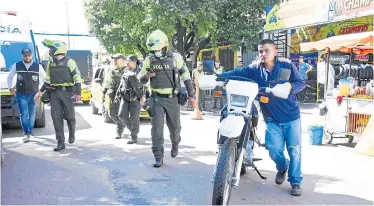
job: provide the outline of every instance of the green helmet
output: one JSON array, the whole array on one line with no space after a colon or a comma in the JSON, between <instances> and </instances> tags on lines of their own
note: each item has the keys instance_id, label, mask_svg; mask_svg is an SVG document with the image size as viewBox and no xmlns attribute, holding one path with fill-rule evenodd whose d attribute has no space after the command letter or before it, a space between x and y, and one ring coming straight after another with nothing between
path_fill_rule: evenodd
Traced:
<instances>
[{"instance_id":1,"label":"green helmet","mask_svg":"<svg viewBox=\"0 0 374 206\"><path fill-rule=\"evenodd\" d=\"M168 38L166 34L160 30L156 30L152 32L147 39L146 44L149 51L153 51L160 50L165 47L168 47L169 43L168 42Z\"/></svg>"},{"instance_id":2,"label":"green helmet","mask_svg":"<svg viewBox=\"0 0 374 206\"><path fill-rule=\"evenodd\" d=\"M67 52L67 48L65 43L59 40L50 40L46 39L42 42L43 44L43 45L53 50L52 51L50 54L52 57L52 55L55 56L60 54L64 54L64 56Z\"/></svg>"}]
</instances>

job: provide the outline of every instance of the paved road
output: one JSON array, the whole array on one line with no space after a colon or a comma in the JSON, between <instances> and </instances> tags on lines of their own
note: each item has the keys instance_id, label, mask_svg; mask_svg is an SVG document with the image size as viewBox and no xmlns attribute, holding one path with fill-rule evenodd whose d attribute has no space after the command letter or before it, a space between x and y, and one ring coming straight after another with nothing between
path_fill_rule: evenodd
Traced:
<instances>
[{"instance_id":1,"label":"paved road","mask_svg":"<svg viewBox=\"0 0 374 206\"><path fill-rule=\"evenodd\" d=\"M169 155L171 146L166 127L165 133L166 155L163 167L158 169L152 167L152 159L149 121L142 121L139 145L127 145L125 139L114 140L115 125L103 123L101 116L91 114L90 107L77 106L77 141L72 145L68 145L65 151L57 153L52 151L55 145L54 132L49 113L46 128L34 130L39 139L23 145L20 130L4 129L3 134L5 146L5 161L2 167L1 198L2 204L141 204L210 204L212 191L211 176L215 162L216 152L215 136L218 125L218 117L204 116L205 120L193 121L188 114L182 115L182 139L179 156L173 160ZM266 151L262 147L256 150L256 155L265 159L258 163L258 167L268 179L262 181L255 172L251 172L242 178L238 189L234 189L230 204L348 204L373 205L374 197L374 158L354 155L351 145L342 143L329 146L310 146L307 141L307 133L303 132L303 150L304 194L300 197L290 197L289 192L289 185L285 183L281 186L276 186L274 182L275 168ZM303 111L304 131L307 125L315 121L311 116L312 108L306 107ZM258 130L263 131L263 123Z\"/></svg>"}]
</instances>

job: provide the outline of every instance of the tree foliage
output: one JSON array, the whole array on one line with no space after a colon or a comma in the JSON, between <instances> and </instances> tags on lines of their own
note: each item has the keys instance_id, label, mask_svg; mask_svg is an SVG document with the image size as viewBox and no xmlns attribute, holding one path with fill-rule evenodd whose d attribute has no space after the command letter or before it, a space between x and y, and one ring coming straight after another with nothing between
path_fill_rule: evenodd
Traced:
<instances>
[{"instance_id":1,"label":"tree foliage","mask_svg":"<svg viewBox=\"0 0 374 206\"><path fill-rule=\"evenodd\" d=\"M160 29L166 33L171 38L171 45L184 56L190 56L190 50L200 49L209 43L213 47L223 42L228 42L235 46L241 46L244 37L244 43L249 45L258 41L258 32L262 30L264 24L262 19L265 13L265 6L274 2L269 0L158 0L85 0L86 16L89 22L90 30L101 42L109 52L121 52L127 54L137 52L145 56L146 52L146 47L145 43L150 32L156 29Z\"/></svg>"}]
</instances>

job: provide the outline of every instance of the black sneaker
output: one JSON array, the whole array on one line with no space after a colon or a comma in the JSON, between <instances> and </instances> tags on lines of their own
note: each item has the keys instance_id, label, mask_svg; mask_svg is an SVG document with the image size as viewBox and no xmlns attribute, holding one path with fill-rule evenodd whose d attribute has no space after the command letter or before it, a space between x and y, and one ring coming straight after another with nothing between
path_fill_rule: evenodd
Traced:
<instances>
[{"instance_id":1,"label":"black sneaker","mask_svg":"<svg viewBox=\"0 0 374 206\"><path fill-rule=\"evenodd\" d=\"M174 158L178 155L178 145L173 145L171 151L171 157Z\"/></svg>"},{"instance_id":2,"label":"black sneaker","mask_svg":"<svg viewBox=\"0 0 374 206\"><path fill-rule=\"evenodd\" d=\"M296 184L294 185L292 185L292 187L291 192L290 192L292 196L301 196L302 192L300 185Z\"/></svg>"},{"instance_id":3,"label":"black sneaker","mask_svg":"<svg viewBox=\"0 0 374 206\"><path fill-rule=\"evenodd\" d=\"M277 172L275 179L275 183L279 185L283 184L283 183L285 180L286 175L287 171L287 169L283 170L285 171Z\"/></svg>"},{"instance_id":4,"label":"black sneaker","mask_svg":"<svg viewBox=\"0 0 374 206\"><path fill-rule=\"evenodd\" d=\"M137 139L131 139L126 143L129 144L136 144L137 143Z\"/></svg>"}]
</instances>

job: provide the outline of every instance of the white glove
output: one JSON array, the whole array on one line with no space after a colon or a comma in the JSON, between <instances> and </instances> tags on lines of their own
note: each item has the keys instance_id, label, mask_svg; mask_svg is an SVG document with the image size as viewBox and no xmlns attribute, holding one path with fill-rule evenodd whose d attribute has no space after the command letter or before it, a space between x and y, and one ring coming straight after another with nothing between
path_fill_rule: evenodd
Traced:
<instances>
[{"instance_id":1,"label":"white glove","mask_svg":"<svg viewBox=\"0 0 374 206\"><path fill-rule=\"evenodd\" d=\"M217 81L217 83L216 83L218 87L223 87L225 84L225 82L221 81Z\"/></svg>"},{"instance_id":2,"label":"white glove","mask_svg":"<svg viewBox=\"0 0 374 206\"><path fill-rule=\"evenodd\" d=\"M291 84L287 82L283 84L278 84L272 88L269 88L269 91L275 96L280 98L287 99L290 93L291 89Z\"/></svg>"}]
</instances>

